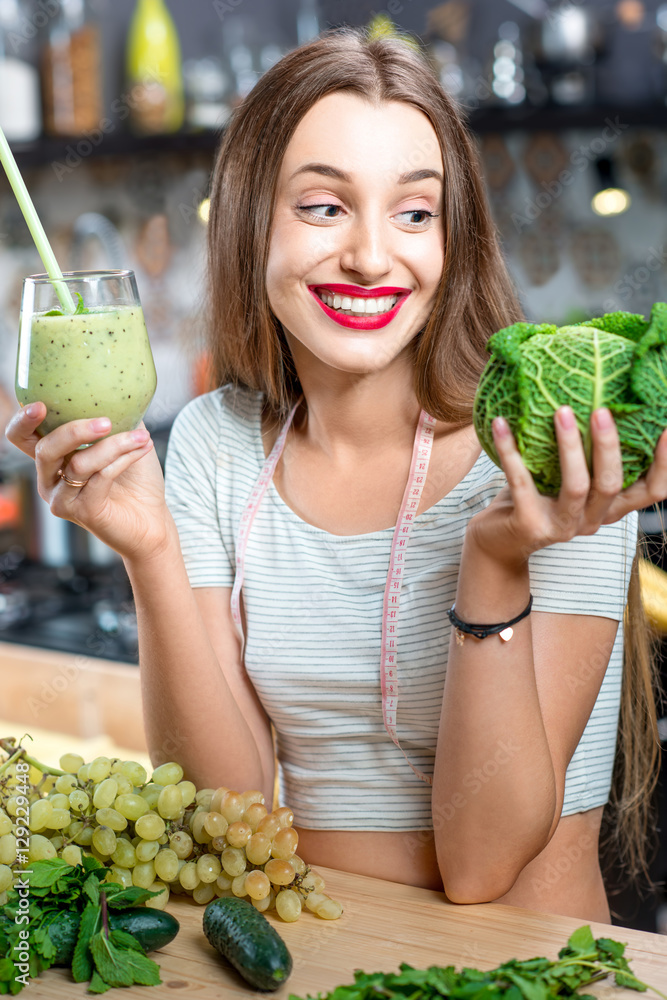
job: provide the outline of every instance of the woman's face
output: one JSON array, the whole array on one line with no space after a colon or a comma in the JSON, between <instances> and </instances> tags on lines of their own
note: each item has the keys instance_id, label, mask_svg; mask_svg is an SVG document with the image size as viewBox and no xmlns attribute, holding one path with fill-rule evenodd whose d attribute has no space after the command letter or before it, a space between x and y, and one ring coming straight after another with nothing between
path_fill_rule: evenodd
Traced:
<instances>
[{"instance_id":1,"label":"woman's face","mask_svg":"<svg viewBox=\"0 0 667 1000\"><path fill-rule=\"evenodd\" d=\"M442 215L443 163L437 136L427 117L409 104L387 101L378 106L350 93L338 92L322 98L304 116L288 145L279 175L267 270L267 291L272 310L281 323L299 370L318 361L339 371L359 374L377 372L394 362L425 324L434 303L444 257L444 228Z\"/></svg>"}]
</instances>

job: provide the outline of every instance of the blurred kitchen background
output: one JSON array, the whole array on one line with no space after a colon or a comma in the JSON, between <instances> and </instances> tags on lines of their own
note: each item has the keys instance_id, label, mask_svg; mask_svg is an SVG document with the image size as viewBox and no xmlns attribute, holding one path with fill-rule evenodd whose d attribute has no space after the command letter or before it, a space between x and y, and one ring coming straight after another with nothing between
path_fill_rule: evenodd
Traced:
<instances>
[{"instance_id":1,"label":"blurred kitchen background","mask_svg":"<svg viewBox=\"0 0 667 1000\"><path fill-rule=\"evenodd\" d=\"M173 417L188 400L208 387L201 318L208 184L220 131L234 106L284 53L330 26L363 24L382 34L397 26L421 45L477 136L498 231L529 318L561 324L618 308L647 314L654 301L667 298L667 4L649 0L317 0L0 0L0 123L5 129L62 268L130 267L135 270L158 372L158 390L146 419L162 457ZM32 464L0 439L0 720L32 732L37 726L83 739L109 733L124 746L143 749L138 701L136 623L128 581L117 556L77 527L54 518L36 492ZM16 409L13 384L22 278L43 269L5 176L0 178L0 427ZM615 896L617 921L667 933L663 890ZM641 523L653 542L653 560L662 565L659 514L645 511ZM662 846L651 875L660 882L667 876L667 850Z\"/></svg>"}]
</instances>

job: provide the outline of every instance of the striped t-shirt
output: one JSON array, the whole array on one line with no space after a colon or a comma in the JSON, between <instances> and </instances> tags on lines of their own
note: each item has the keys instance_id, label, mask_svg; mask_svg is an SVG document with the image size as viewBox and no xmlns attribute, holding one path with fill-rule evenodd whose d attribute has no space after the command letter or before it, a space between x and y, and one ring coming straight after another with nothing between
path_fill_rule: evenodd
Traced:
<instances>
[{"instance_id":1,"label":"striped t-shirt","mask_svg":"<svg viewBox=\"0 0 667 1000\"><path fill-rule=\"evenodd\" d=\"M253 523L246 552L243 598L247 621L245 668L276 731L283 800L294 809L295 823L305 828L402 831L432 828L431 788L417 778L383 726L379 670L382 608L393 528L352 536L337 536L303 521L283 500L271 483ZM185 562L192 587L232 587L234 578L235 541L242 512L264 462L261 428L262 395L227 386L192 400L178 416L171 431L166 466L167 499L178 529ZM431 775L433 770L451 626L445 611L454 601L463 540L468 520L490 503L507 481L483 451L468 474L441 500L415 519L406 560L400 612L398 737L414 766ZM622 621L637 536L636 513L595 533L542 549L530 558L530 579L535 611L604 616L621 622L599 697L567 771L563 815L587 810L607 802L615 749L622 669Z\"/></svg>"}]
</instances>

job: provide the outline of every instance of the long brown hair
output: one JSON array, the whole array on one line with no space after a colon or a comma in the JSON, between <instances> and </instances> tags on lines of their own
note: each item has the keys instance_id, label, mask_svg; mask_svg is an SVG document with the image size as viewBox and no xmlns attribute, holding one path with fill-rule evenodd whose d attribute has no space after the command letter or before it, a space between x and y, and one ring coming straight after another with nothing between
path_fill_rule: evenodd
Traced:
<instances>
[{"instance_id":1,"label":"long brown hair","mask_svg":"<svg viewBox=\"0 0 667 1000\"><path fill-rule=\"evenodd\" d=\"M445 171L444 199L445 239L444 265L432 315L414 342L415 391L421 407L440 420L461 425L471 424L475 389L488 357L485 346L491 333L524 317L503 258L486 196L476 146L454 106L421 56L397 38L368 39L363 29L337 29L291 52L264 75L231 118L221 144L212 181L208 242L209 294L209 344L215 385L232 382L262 392L268 407L278 416L284 413L301 392L281 326L269 307L265 278L277 180L284 153L299 123L310 108L325 95L345 90L373 102L402 101L426 114L440 143ZM655 783L657 743L652 664L635 569L629 592L622 711L614 796L620 849L634 870L645 867L649 792Z\"/></svg>"}]
</instances>

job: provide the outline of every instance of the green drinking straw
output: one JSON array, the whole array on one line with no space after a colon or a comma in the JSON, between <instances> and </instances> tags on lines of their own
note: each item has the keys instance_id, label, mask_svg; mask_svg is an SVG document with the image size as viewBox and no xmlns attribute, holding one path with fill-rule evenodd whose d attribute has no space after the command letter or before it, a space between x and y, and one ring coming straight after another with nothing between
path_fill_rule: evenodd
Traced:
<instances>
[{"instance_id":1,"label":"green drinking straw","mask_svg":"<svg viewBox=\"0 0 667 1000\"><path fill-rule=\"evenodd\" d=\"M64 312L70 314L75 312L76 307L34 206L2 128L0 126L0 160L4 168L45 268L56 292Z\"/></svg>"}]
</instances>

